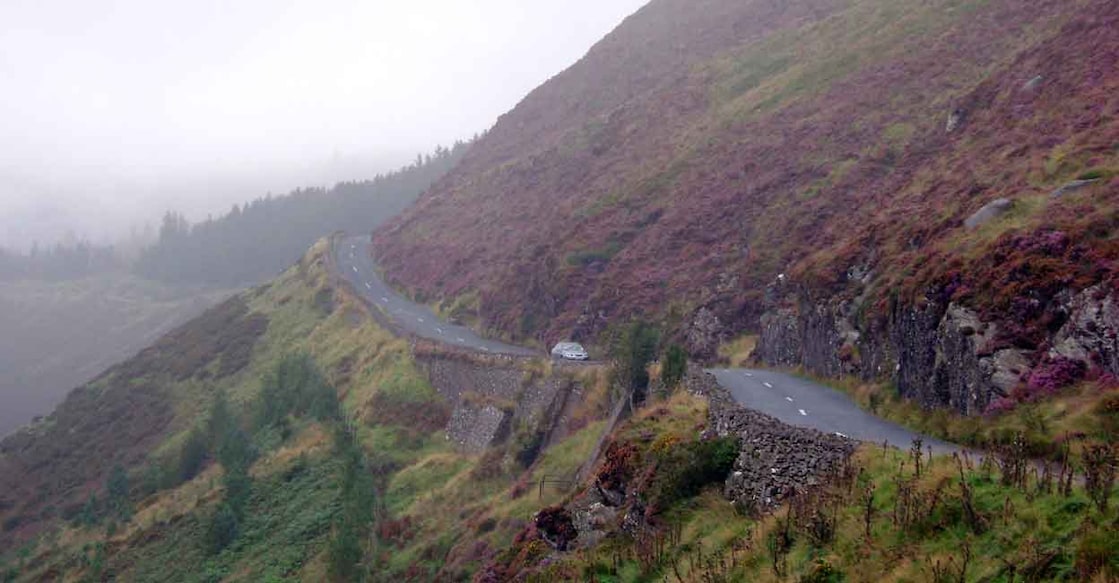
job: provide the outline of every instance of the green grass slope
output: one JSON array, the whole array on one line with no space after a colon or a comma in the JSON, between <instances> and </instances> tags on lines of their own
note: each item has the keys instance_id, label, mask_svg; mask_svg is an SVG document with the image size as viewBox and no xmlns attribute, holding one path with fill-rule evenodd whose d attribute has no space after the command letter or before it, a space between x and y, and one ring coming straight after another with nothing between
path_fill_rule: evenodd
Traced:
<instances>
[{"instance_id":1,"label":"green grass slope","mask_svg":"<svg viewBox=\"0 0 1119 583\"><path fill-rule=\"evenodd\" d=\"M175 581L372 580L399 577L418 580L467 578L487 556L485 549L508 545L542 502L560 500L567 488L534 489L540 477L572 476L585 461L602 431L602 424L576 406L579 428L524 467L516 441L481 456L463 455L449 444L442 430L451 409L429 384L414 361L409 344L376 325L364 304L329 274L329 245L325 240L273 282L238 295L183 326L71 394L54 413L0 443L0 581L65 580ZM605 394L604 376L590 368L580 372L595 395Z\"/></svg>"}]
</instances>

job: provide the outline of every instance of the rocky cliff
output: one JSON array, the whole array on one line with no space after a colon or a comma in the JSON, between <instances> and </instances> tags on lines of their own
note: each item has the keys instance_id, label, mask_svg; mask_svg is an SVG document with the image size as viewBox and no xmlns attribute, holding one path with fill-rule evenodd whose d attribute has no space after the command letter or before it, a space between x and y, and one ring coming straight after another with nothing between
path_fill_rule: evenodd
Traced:
<instances>
[{"instance_id":1,"label":"rocky cliff","mask_svg":"<svg viewBox=\"0 0 1119 583\"><path fill-rule=\"evenodd\" d=\"M803 366L811 372L822 376L857 375L865 379L888 379L895 384L899 393L928 407L946 407L966 415L982 413L1001 400L1031 392L1053 391L1086 375L1119 375L1119 309L1116 292L1099 285L1074 294L1067 291L1057 294L1046 309L1052 313L1051 331L1039 346L1016 345L1003 333L1015 323L1002 320L987 321L974 310L958 303L929 303L921 308L895 306L885 320L866 320L857 302L812 301L802 295L793 307L776 310L763 315L756 358L771 366Z\"/></svg>"}]
</instances>

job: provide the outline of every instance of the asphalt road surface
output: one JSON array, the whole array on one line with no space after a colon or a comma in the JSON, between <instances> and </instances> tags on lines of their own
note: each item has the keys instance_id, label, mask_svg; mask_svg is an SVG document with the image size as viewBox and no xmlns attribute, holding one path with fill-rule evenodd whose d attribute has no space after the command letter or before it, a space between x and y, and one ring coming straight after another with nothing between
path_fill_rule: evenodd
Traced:
<instances>
[{"instance_id":1,"label":"asphalt road surface","mask_svg":"<svg viewBox=\"0 0 1119 583\"><path fill-rule=\"evenodd\" d=\"M367 249L368 237L354 236L336 239L334 251L336 265L342 275L348 279L356 290L377 306L399 327L418 336L482 352L517 355L540 355L536 351L483 338L467 327L448 323L442 320L427 306L415 303L395 291L382 280Z\"/></svg>"},{"instance_id":2,"label":"asphalt road surface","mask_svg":"<svg viewBox=\"0 0 1119 583\"><path fill-rule=\"evenodd\" d=\"M904 449L910 447L914 438L919 436L923 439L926 448L931 446L934 453L949 453L961 449L953 445L911 431L901 426L877 417L861 409L845 395L829 387L780 372L748 369L709 369L721 385L729 391L736 401L746 407L772 416L791 425L814 428L827 433L834 433L860 440L879 443L887 440L891 445Z\"/></svg>"}]
</instances>

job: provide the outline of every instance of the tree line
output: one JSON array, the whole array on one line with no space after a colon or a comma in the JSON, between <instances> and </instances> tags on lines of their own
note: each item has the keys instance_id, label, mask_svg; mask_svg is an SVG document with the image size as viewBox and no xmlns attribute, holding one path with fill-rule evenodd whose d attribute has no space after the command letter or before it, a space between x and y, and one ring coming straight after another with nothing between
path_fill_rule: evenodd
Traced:
<instances>
[{"instance_id":1,"label":"tree line","mask_svg":"<svg viewBox=\"0 0 1119 583\"><path fill-rule=\"evenodd\" d=\"M268 279L299 259L316 240L338 229L356 233L368 232L404 209L460 160L471 142L456 141L450 148L439 146L430 154L418 155L412 164L369 180L342 182L330 188L301 188L280 196L265 195L242 205L236 203L227 214L193 224L181 213L170 210L163 216L156 241L138 251L124 252L118 248L81 241L44 247L34 244L29 252L18 253L0 248L0 281L24 279L55 281L74 279L100 273L129 270L142 277L168 283L196 283L232 286L256 283Z\"/></svg>"},{"instance_id":2,"label":"tree line","mask_svg":"<svg viewBox=\"0 0 1119 583\"><path fill-rule=\"evenodd\" d=\"M58 281L83 277L94 274L123 269L126 263L112 246L102 246L83 241L66 244L59 243L51 247L41 248L38 244L34 244L28 253L19 253L0 249L0 280L32 279L50 281Z\"/></svg>"},{"instance_id":3,"label":"tree line","mask_svg":"<svg viewBox=\"0 0 1119 583\"><path fill-rule=\"evenodd\" d=\"M457 141L452 148L438 147L433 154L417 157L414 163L399 170L364 181L340 183L331 188L302 188L280 197L264 196L242 206L234 205L226 215L192 225L180 213L168 212L163 218L157 242L142 252L134 267L136 273L148 278L171 283L201 283L236 285L255 283L273 276L297 260L314 241L334 231L367 232L401 211L456 164L467 148L467 143Z\"/></svg>"}]
</instances>

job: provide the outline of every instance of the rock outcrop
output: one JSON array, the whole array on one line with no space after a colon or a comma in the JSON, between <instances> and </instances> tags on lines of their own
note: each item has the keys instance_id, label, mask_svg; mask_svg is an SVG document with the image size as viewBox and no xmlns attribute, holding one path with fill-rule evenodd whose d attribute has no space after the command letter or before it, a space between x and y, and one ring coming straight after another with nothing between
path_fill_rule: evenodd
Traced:
<instances>
[{"instance_id":1,"label":"rock outcrop","mask_svg":"<svg viewBox=\"0 0 1119 583\"><path fill-rule=\"evenodd\" d=\"M985 205L965 220L964 224L967 229L974 229L990 221L1003 215L1013 208L1013 201L1005 198L999 198Z\"/></svg>"},{"instance_id":2,"label":"rock outcrop","mask_svg":"<svg viewBox=\"0 0 1119 583\"><path fill-rule=\"evenodd\" d=\"M999 340L999 323L983 321L977 312L957 303L939 304L931 302L922 307L894 308L885 322L860 322L850 302L811 302L803 299L795 308L776 309L763 316L755 358L770 366L802 366L814 374L825 376L856 375L867 380L888 379L894 383L900 395L913 400L928 408L949 408L966 416L983 413L994 399L1007 395L1024 380L1042 354L1012 346ZM1072 295L1060 307L1068 319L1052 337L1048 356L1069 358L1106 373L1119 375L1119 308L1115 294L1097 286Z\"/></svg>"}]
</instances>

